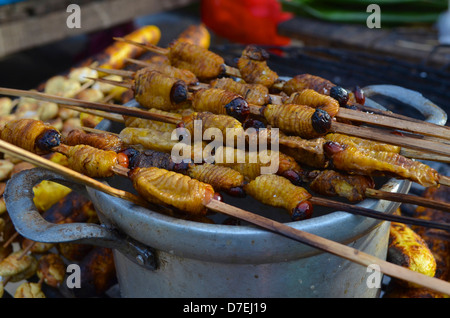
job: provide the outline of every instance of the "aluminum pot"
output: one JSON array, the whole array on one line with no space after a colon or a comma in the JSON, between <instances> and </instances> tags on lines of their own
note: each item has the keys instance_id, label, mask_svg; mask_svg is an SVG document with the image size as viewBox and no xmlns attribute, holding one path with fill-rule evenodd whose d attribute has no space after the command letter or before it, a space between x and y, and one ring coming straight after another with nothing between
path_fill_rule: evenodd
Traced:
<instances>
[{"instance_id":1,"label":"aluminum pot","mask_svg":"<svg viewBox=\"0 0 450 318\"><path fill-rule=\"evenodd\" d=\"M43 169L36 168L17 174L8 181L5 193L7 209L18 232L29 239L41 242L74 242L113 247L121 297L224 297L228 298L289 297L359 297L370 298L379 296L380 288L369 283L374 271L362 266L274 233L249 225L236 226L195 222L179 219L141 207L90 188L85 189L57 174ZM352 247L382 259L386 257L390 223L335 210L300 222L282 221L293 227ZM52 180L66 185L77 191L84 191L93 202L102 224L67 224L59 225L48 223L41 217L32 200L32 187L43 180ZM446 113L417 93L399 87L381 86L371 86L363 89L370 94L376 94L378 89L389 96L394 92L400 92L400 100L407 101L427 116L427 121L443 125L446 121ZM274 217L284 212L263 205L251 198L235 199L227 197L227 202L248 210ZM400 204L382 200L367 199L357 204L365 207L392 214ZM407 194L411 185L410 181L390 179L382 186L383 190ZM103 181L115 187L134 192L131 182L121 177L114 177ZM99 128L112 131L116 129L110 121L103 121ZM367 104L381 107L369 99Z\"/></svg>"}]
</instances>

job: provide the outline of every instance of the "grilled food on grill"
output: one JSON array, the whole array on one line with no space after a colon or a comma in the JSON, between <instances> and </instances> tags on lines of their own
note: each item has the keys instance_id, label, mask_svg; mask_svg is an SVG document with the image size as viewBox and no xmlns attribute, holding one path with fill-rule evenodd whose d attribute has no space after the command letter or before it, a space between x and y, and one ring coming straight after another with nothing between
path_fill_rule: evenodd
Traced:
<instances>
[{"instance_id":1,"label":"grilled food on grill","mask_svg":"<svg viewBox=\"0 0 450 318\"><path fill-rule=\"evenodd\" d=\"M126 165L128 162L128 158L124 155L119 154L113 151L107 151L99 149L86 145L80 145L72 146L60 145L57 150L60 151L68 157L68 166L72 169L78 172L94 178L103 178L110 177L114 175L112 168L117 165Z\"/></svg>"},{"instance_id":2,"label":"grilled food on grill","mask_svg":"<svg viewBox=\"0 0 450 318\"><path fill-rule=\"evenodd\" d=\"M172 132L165 131L161 131L153 128L142 128L126 127L121 131L119 135L123 142L129 145L141 145L144 149L148 149L170 153L171 153L172 149L178 142L178 140L172 140Z\"/></svg>"},{"instance_id":3,"label":"grilled food on grill","mask_svg":"<svg viewBox=\"0 0 450 318\"><path fill-rule=\"evenodd\" d=\"M192 165L187 169L187 173L190 177L205 183L209 184L217 191L224 191L231 195L236 196L241 196L241 197L245 195L243 188L244 184L244 177L242 174L235 170L227 167L214 165L214 164L205 163L200 165Z\"/></svg>"},{"instance_id":4,"label":"grilled food on grill","mask_svg":"<svg viewBox=\"0 0 450 318\"><path fill-rule=\"evenodd\" d=\"M201 89L194 92L192 98L192 108L198 112L210 112L216 114L228 115L237 119L241 122L248 118L250 111L248 103L242 96L227 90L216 88L210 88L208 89Z\"/></svg>"},{"instance_id":5,"label":"grilled food on grill","mask_svg":"<svg viewBox=\"0 0 450 318\"><path fill-rule=\"evenodd\" d=\"M264 117L271 126L278 128L283 132L287 134L291 134L305 138L313 138L318 137L327 133L331 127L332 119L328 113L321 109L315 109L311 107L303 105L289 104L278 105L268 104L261 109L261 112Z\"/></svg>"},{"instance_id":6,"label":"grilled food on grill","mask_svg":"<svg viewBox=\"0 0 450 318\"><path fill-rule=\"evenodd\" d=\"M258 105L264 105L269 103L271 99L270 97L269 90L267 87L261 84L255 84L247 83L241 80L235 80L231 78L225 77L221 77L223 78L218 78L211 81L210 84L212 88L217 88L227 90L242 96L248 103Z\"/></svg>"},{"instance_id":7,"label":"grilled food on grill","mask_svg":"<svg viewBox=\"0 0 450 318\"><path fill-rule=\"evenodd\" d=\"M324 136L325 140L329 141L333 141L343 145L349 145L354 147L366 149L376 151L382 151L387 152L400 153L400 147L398 146L388 144L357 137L336 133L329 133Z\"/></svg>"},{"instance_id":8,"label":"grilled food on grill","mask_svg":"<svg viewBox=\"0 0 450 318\"><path fill-rule=\"evenodd\" d=\"M60 286L63 282L65 277L66 270L66 266L63 260L59 254L53 253L48 253L39 258L38 264L37 275L44 283L48 285L56 288Z\"/></svg>"},{"instance_id":9,"label":"grilled food on grill","mask_svg":"<svg viewBox=\"0 0 450 318\"><path fill-rule=\"evenodd\" d=\"M336 169L345 171L351 173L373 176L380 175L384 175L391 176L402 179L407 179L418 183L424 186L430 186L437 185L439 180L439 176L436 170L418 161L415 161L396 153L358 148L347 145L341 145L335 142L327 142L324 147L326 153L332 161L333 167Z\"/></svg>"},{"instance_id":10,"label":"grilled food on grill","mask_svg":"<svg viewBox=\"0 0 450 318\"><path fill-rule=\"evenodd\" d=\"M224 59L220 56L200 46L183 41L174 41L168 48L168 58L171 64L177 68L189 70L197 76L199 80L203 81L219 77L220 75L224 73Z\"/></svg>"},{"instance_id":11,"label":"grilled food on grill","mask_svg":"<svg viewBox=\"0 0 450 318\"><path fill-rule=\"evenodd\" d=\"M290 181L283 177L271 174L268 174L259 176L244 186L246 193L265 204L277 207L281 207L287 210L293 220L301 220L311 218L313 210L312 204L307 200L312 197L304 188L293 185Z\"/></svg>"},{"instance_id":12,"label":"grilled food on grill","mask_svg":"<svg viewBox=\"0 0 450 318\"><path fill-rule=\"evenodd\" d=\"M432 252L436 261L437 265L435 277L448 281L450 281L450 242L448 239L448 233L442 230L413 226L413 230L423 238ZM434 209L429 208L417 207L414 212L413 216L420 219L429 220L445 223L450 223L450 216L448 213ZM450 203L450 187L441 185L434 187L430 187L425 190L422 196L436 201Z\"/></svg>"},{"instance_id":13,"label":"grilled food on grill","mask_svg":"<svg viewBox=\"0 0 450 318\"><path fill-rule=\"evenodd\" d=\"M347 91L341 87L336 85L330 81L321 77L309 74L299 74L287 81L283 84L282 89L286 94L291 95L296 92L300 92L306 89L311 89L319 93L324 95L328 95L337 100L340 106L345 106L349 100L349 95Z\"/></svg>"},{"instance_id":14,"label":"grilled food on grill","mask_svg":"<svg viewBox=\"0 0 450 318\"><path fill-rule=\"evenodd\" d=\"M309 183L310 189L315 192L322 195L343 197L352 202L357 202L363 200L365 197L365 192L367 188L374 188L375 186L374 180L370 176L358 175L351 175L332 170L327 169L325 170L315 170L305 173L303 177L304 181Z\"/></svg>"},{"instance_id":15,"label":"grilled food on grill","mask_svg":"<svg viewBox=\"0 0 450 318\"><path fill-rule=\"evenodd\" d=\"M134 78L133 83L134 97L139 104L147 108L155 108L163 110L171 110L181 108L188 98L188 89L185 82L176 78L170 77L162 73L155 71L151 71L144 68L137 71Z\"/></svg>"},{"instance_id":16,"label":"grilled food on grill","mask_svg":"<svg viewBox=\"0 0 450 318\"><path fill-rule=\"evenodd\" d=\"M237 67L239 70L242 78L248 83L259 84L263 85L267 87L271 87L278 79L278 74L269 68L266 61L269 57L269 55L266 51L261 48L252 45L248 45L244 50L241 55L237 62Z\"/></svg>"},{"instance_id":17,"label":"grilled food on grill","mask_svg":"<svg viewBox=\"0 0 450 318\"><path fill-rule=\"evenodd\" d=\"M183 116L179 127L187 129L192 136L197 133L201 133L202 139L206 130L211 128L218 129L221 133L223 138L223 142L226 143L227 135L232 137L234 141L234 136L240 137L244 137L244 130L241 122L234 118L230 116L226 115L218 115L208 112L194 112L186 116ZM195 129L196 127L198 127L196 132Z\"/></svg>"},{"instance_id":18,"label":"grilled food on grill","mask_svg":"<svg viewBox=\"0 0 450 318\"><path fill-rule=\"evenodd\" d=\"M211 37L209 32L207 28L203 24L199 24L197 25L192 25L190 26L186 29L178 36L177 41L187 42L193 44L197 45L206 49L208 49L210 45L210 39Z\"/></svg>"},{"instance_id":19,"label":"grilled food on grill","mask_svg":"<svg viewBox=\"0 0 450 318\"><path fill-rule=\"evenodd\" d=\"M433 255L424 240L415 232L411 228L404 224L395 222L391 222L388 251L387 260L391 262L418 272L428 276L434 277L436 270L436 262ZM412 287L417 287L419 286L413 285Z\"/></svg>"},{"instance_id":20,"label":"grilled food on grill","mask_svg":"<svg viewBox=\"0 0 450 318\"><path fill-rule=\"evenodd\" d=\"M63 137L63 143L70 146L74 146L82 144L87 145L103 150L108 150L112 151L119 152L125 148L125 147L122 141L118 136L108 133L96 133L86 132L80 129L75 129L71 131L67 134L68 135Z\"/></svg>"},{"instance_id":21,"label":"grilled food on grill","mask_svg":"<svg viewBox=\"0 0 450 318\"><path fill-rule=\"evenodd\" d=\"M215 196L215 192L212 186L191 178L188 176L171 171L154 167L147 168L136 168L130 171L129 176L133 183L134 187L138 193L152 203L163 205L168 205L193 215L205 215L207 208L204 206L209 203Z\"/></svg>"},{"instance_id":22,"label":"grilled food on grill","mask_svg":"<svg viewBox=\"0 0 450 318\"><path fill-rule=\"evenodd\" d=\"M12 282L16 282L28 279L35 274L38 264L37 260L34 256L26 254L22 255L24 250L17 250L9 255L4 259L0 263L0 276L4 278L8 278Z\"/></svg>"},{"instance_id":23,"label":"grilled food on grill","mask_svg":"<svg viewBox=\"0 0 450 318\"><path fill-rule=\"evenodd\" d=\"M46 297L41 288L41 284L39 283L28 282L24 282L18 286L15 292L14 297L15 298L46 298Z\"/></svg>"},{"instance_id":24,"label":"grilled food on grill","mask_svg":"<svg viewBox=\"0 0 450 318\"><path fill-rule=\"evenodd\" d=\"M135 57L138 55L142 54L143 50L135 46L126 43L120 42L116 42L110 46L101 54L94 59L100 64L102 68L107 68L118 69L122 68L125 64L126 58ZM159 41L161 36L161 32L159 28L153 25L149 25L136 30L125 36L126 39L146 44L152 44L156 45Z\"/></svg>"},{"instance_id":25,"label":"grilled food on grill","mask_svg":"<svg viewBox=\"0 0 450 318\"><path fill-rule=\"evenodd\" d=\"M284 102L287 104L296 104L309 106L314 108L318 108L323 110L327 112L331 116L329 117L334 117L338 113L340 105L337 100L329 96L319 93L312 89L303 89L305 90L295 92L291 94L289 98Z\"/></svg>"},{"instance_id":26,"label":"grilled food on grill","mask_svg":"<svg viewBox=\"0 0 450 318\"><path fill-rule=\"evenodd\" d=\"M75 297L85 298L86 297L98 297L102 295L110 288L117 283L115 263L114 262L113 251L108 248L96 246L87 253L79 263L81 275L80 280L80 288L73 288L72 291Z\"/></svg>"},{"instance_id":27,"label":"grilled food on grill","mask_svg":"<svg viewBox=\"0 0 450 318\"><path fill-rule=\"evenodd\" d=\"M47 125L43 122L39 120L27 119L19 119L17 120L9 121L1 128L0 135L1 139L24 149L37 154L43 154L51 152L52 148L59 145L60 143L61 136L59 132L51 126Z\"/></svg>"}]
</instances>

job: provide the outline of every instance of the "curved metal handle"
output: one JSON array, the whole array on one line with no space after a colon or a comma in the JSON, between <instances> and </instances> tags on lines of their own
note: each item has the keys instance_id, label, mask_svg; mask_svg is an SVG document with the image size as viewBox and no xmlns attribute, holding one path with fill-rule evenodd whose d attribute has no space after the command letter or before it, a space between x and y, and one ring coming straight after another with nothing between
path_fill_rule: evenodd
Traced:
<instances>
[{"instance_id":1,"label":"curved metal handle","mask_svg":"<svg viewBox=\"0 0 450 318\"><path fill-rule=\"evenodd\" d=\"M393 98L410 106L418 110L426 118L425 121L439 125L444 125L447 121L447 116L446 112L425 97L420 93L400 86L392 85L372 85L363 88L365 96L370 97L378 94L384 96ZM383 109L385 109L371 99L367 105L368 106L372 106Z\"/></svg>"},{"instance_id":2,"label":"curved metal handle","mask_svg":"<svg viewBox=\"0 0 450 318\"><path fill-rule=\"evenodd\" d=\"M43 218L33 202L34 193L32 188L44 180L57 182L83 194L88 196L86 188L67 179L60 175L45 169L37 168L33 168L35 169L23 171L14 175L8 180L4 195L6 205L8 212L17 232L28 239L39 242L52 243L70 243L90 244L115 249L125 255L134 262L148 269L156 269L157 265L153 251L148 247L122 234L116 229L102 225L83 223L53 224L47 221Z\"/></svg>"}]
</instances>

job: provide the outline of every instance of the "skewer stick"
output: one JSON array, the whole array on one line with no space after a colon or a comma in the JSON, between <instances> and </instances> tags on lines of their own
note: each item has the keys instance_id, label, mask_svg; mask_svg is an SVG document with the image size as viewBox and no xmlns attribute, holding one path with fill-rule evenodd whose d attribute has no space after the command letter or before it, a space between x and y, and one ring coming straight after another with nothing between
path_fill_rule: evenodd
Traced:
<instances>
[{"instance_id":1,"label":"skewer stick","mask_svg":"<svg viewBox=\"0 0 450 318\"><path fill-rule=\"evenodd\" d=\"M21 97L20 96L54 102L60 104L60 103L84 108L88 108L125 115L160 121L168 123L176 124L180 121L172 117L153 113L148 111L135 108L126 107L119 105L85 101L71 98L67 98L38 92L5 88L0 88L0 94L16 96Z\"/></svg>"},{"instance_id":2,"label":"skewer stick","mask_svg":"<svg viewBox=\"0 0 450 318\"><path fill-rule=\"evenodd\" d=\"M63 105L64 108L71 109L77 111L82 112L96 116L102 117L109 120L116 122L124 122L124 120L122 116L118 114L111 113L103 111L98 111L90 109L75 106L67 105Z\"/></svg>"},{"instance_id":3,"label":"skewer stick","mask_svg":"<svg viewBox=\"0 0 450 318\"><path fill-rule=\"evenodd\" d=\"M213 199L204 206L212 210L240 219L262 228L281 235L320 250L346 259L366 267L375 264L379 266L381 272L389 276L408 281L436 291L442 293L450 295L450 283L433 277L428 276L388 262L345 245L291 227L286 225ZM4 152L18 157L23 160L44 168L50 169L82 184L106 193L135 203L142 200L127 192L113 188L79 173L10 144L0 139L0 149Z\"/></svg>"},{"instance_id":4,"label":"skewer stick","mask_svg":"<svg viewBox=\"0 0 450 318\"><path fill-rule=\"evenodd\" d=\"M441 211L450 212L450 203L442 202L421 197L406 194L398 193L394 193L368 188L365 192L365 196L367 197L392 201L417 205L424 207L427 207L439 210Z\"/></svg>"},{"instance_id":5,"label":"skewer stick","mask_svg":"<svg viewBox=\"0 0 450 318\"><path fill-rule=\"evenodd\" d=\"M439 155L450 156L450 145L449 145L428 140L422 140L415 138L395 135L380 129L369 127L355 126L338 122L333 122L331 127L330 132L340 133L353 136L364 138L381 142L389 142L389 144L397 145L403 147L427 152L431 152Z\"/></svg>"},{"instance_id":6,"label":"skewer stick","mask_svg":"<svg viewBox=\"0 0 450 318\"><path fill-rule=\"evenodd\" d=\"M15 232L15 233L11 235L9 239L3 244L3 248L5 248L9 246L20 234L17 232Z\"/></svg>"},{"instance_id":7,"label":"skewer stick","mask_svg":"<svg viewBox=\"0 0 450 318\"><path fill-rule=\"evenodd\" d=\"M17 259L18 260L22 259L34 246L34 245L38 242L34 241L32 243L31 241L31 245L30 243L25 249L24 248L22 252Z\"/></svg>"},{"instance_id":8,"label":"skewer stick","mask_svg":"<svg viewBox=\"0 0 450 318\"><path fill-rule=\"evenodd\" d=\"M425 125L436 126L436 124L431 123L415 118L396 113L388 110L384 110L375 108L365 105L357 104L357 103L353 105L356 106L358 111L376 114L382 115L388 117L396 118L401 119L407 121L415 122L425 124Z\"/></svg>"},{"instance_id":9,"label":"skewer stick","mask_svg":"<svg viewBox=\"0 0 450 318\"><path fill-rule=\"evenodd\" d=\"M403 119L389 117L387 116L375 114L371 114L359 111L343 108L341 107L337 113L336 117L353 121L362 122L383 127L394 128L397 130L403 130L430 136L438 137L450 140L450 129L447 127L429 123L408 121Z\"/></svg>"}]
</instances>

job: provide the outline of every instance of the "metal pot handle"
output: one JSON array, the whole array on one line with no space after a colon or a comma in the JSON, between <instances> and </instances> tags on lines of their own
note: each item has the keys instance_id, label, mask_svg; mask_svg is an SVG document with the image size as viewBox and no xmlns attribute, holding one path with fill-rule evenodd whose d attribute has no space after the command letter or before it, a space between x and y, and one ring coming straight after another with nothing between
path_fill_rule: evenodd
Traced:
<instances>
[{"instance_id":1,"label":"metal pot handle","mask_svg":"<svg viewBox=\"0 0 450 318\"><path fill-rule=\"evenodd\" d=\"M376 95L381 95L393 98L410 106L416 109L425 117L425 121L439 125L445 125L447 121L447 116L446 112L425 97L420 93L400 86L392 85L371 85L363 88L364 94L369 97ZM378 108L385 109L383 107L372 100L368 100L367 106L372 106Z\"/></svg>"},{"instance_id":2,"label":"metal pot handle","mask_svg":"<svg viewBox=\"0 0 450 318\"><path fill-rule=\"evenodd\" d=\"M115 249L125 255L131 260L139 265L152 270L157 268L156 259L152 250L146 246L121 233L116 229L102 225L83 223L56 224L46 221L41 215L33 201L34 196L33 187L44 180L57 182L83 194L88 196L87 192L85 187L75 183L58 174L48 170L40 168L35 168L23 171L14 175L8 180L4 195L7 210L14 225L17 232L28 239L39 242L50 243L70 243L90 244Z\"/></svg>"}]
</instances>

